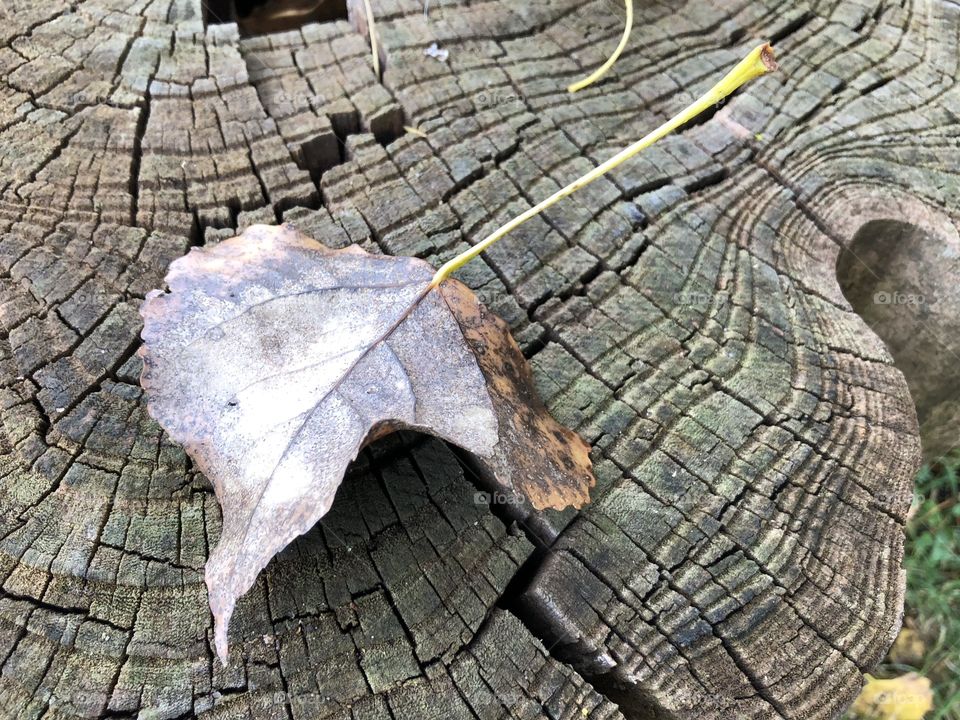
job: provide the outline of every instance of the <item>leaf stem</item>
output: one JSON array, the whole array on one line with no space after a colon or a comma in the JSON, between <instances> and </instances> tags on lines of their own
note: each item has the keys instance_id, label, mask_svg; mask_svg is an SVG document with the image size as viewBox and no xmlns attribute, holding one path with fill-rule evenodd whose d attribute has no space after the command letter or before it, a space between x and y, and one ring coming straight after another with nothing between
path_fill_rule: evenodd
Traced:
<instances>
[{"instance_id":1,"label":"leaf stem","mask_svg":"<svg viewBox=\"0 0 960 720\"><path fill-rule=\"evenodd\" d=\"M598 68L591 74L587 77L579 81L568 86L568 92L574 93L590 85L600 78L612 67L626 47L631 31L633 23L633 0L625 0L626 12L626 19L623 34L618 45L605 63Z\"/></svg>"},{"instance_id":2,"label":"leaf stem","mask_svg":"<svg viewBox=\"0 0 960 720\"><path fill-rule=\"evenodd\" d=\"M755 48L712 88L686 108L653 131L539 203L525 211L502 226L478 243L441 266L437 271L430 286L435 287L445 280L450 274L481 253L515 228L622 163L719 102L745 83L766 73L777 69L773 49L768 42Z\"/></svg>"}]
</instances>

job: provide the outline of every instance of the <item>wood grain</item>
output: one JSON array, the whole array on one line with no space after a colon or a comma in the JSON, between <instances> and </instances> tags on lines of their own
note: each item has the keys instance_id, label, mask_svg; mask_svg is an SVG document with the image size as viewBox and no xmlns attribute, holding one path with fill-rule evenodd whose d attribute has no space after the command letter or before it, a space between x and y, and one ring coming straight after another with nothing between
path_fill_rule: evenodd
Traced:
<instances>
[{"instance_id":1,"label":"wood grain","mask_svg":"<svg viewBox=\"0 0 960 720\"><path fill-rule=\"evenodd\" d=\"M34 2L8 0L0 10L0 610L0 712L4 717L305 718L827 718L836 716L860 688L860 672L881 658L901 622L903 524L919 454L916 417L904 380L882 343L844 299L834 274L838 255L858 231L845 221L850 195L892 213L891 193L958 219L958 6L950 1L638 3L635 38L605 81L571 97L565 86L599 63L622 29L619 5L581 0L449 3L379 2L377 27L387 60L381 83L373 74L368 44L345 20L241 40L234 25L204 25L197 0ZM774 40L783 71L738 93L721 109L526 225L460 274L486 304L510 323L550 412L590 441L599 481L591 504L578 512L536 513L480 495L471 462L420 436L376 444L352 471L327 518L273 561L237 609L229 668L213 663L212 626L200 570L220 532L220 513L208 483L148 417L137 379L138 305L189 246L218 241L255 222L292 221L310 236L440 263L683 107L759 39ZM422 53L433 41L451 53L445 63Z\"/></svg>"}]
</instances>

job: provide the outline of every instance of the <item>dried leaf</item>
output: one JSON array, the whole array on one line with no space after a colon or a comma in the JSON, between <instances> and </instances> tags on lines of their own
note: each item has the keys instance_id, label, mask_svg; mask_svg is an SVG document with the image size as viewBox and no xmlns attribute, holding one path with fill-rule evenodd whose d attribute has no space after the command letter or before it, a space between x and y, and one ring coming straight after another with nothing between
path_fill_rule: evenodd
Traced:
<instances>
[{"instance_id":1,"label":"dried leaf","mask_svg":"<svg viewBox=\"0 0 960 720\"><path fill-rule=\"evenodd\" d=\"M205 568L218 654L225 663L227 626L237 599L251 587L261 569L291 540L310 529L328 510L347 467L365 443L394 430L406 427L434 434L471 452L503 490L521 494L539 509L583 505L594 482L586 442L557 424L534 395L529 368L503 322L485 309L467 287L452 279L432 287L433 267L415 258L370 255L356 246L335 252L285 226L254 226L240 236L204 249L195 249L172 264L166 279L170 292L152 291L143 305L143 386L148 393L150 413L186 451L213 484L223 511L222 535Z\"/></svg>"},{"instance_id":2,"label":"dried leaf","mask_svg":"<svg viewBox=\"0 0 960 720\"><path fill-rule=\"evenodd\" d=\"M898 677L889 679L878 679L866 674L866 683L851 709L856 716L868 720L921 720L932 708L933 695L929 679L914 673L909 673Z\"/></svg>"}]
</instances>

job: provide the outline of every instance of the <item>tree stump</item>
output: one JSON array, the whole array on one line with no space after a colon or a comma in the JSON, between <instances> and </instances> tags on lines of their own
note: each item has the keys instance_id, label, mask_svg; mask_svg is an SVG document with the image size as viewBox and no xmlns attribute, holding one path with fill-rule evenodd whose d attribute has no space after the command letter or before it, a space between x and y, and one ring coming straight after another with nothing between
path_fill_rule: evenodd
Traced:
<instances>
[{"instance_id":1,"label":"tree stump","mask_svg":"<svg viewBox=\"0 0 960 720\"><path fill-rule=\"evenodd\" d=\"M867 221L924 222L897 213L903 202L957 222L957 41L960 6L935 0L912 3L640 2L629 47L605 80L571 97L564 88L603 61L622 31L623 7L606 1L374 3L384 63L378 78L358 18L341 17L241 38L230 3L189 0L7 0L0 10L0 354L2 429L0 436L0 709L10 718L580 718L829 718L840 713L892 641L902 616L902 532L919 455L916 415L904 380L881 341L852 310L836 282L836 260ZM762 38L776 43L783 69L738 93L722 108L519 229L460 275L512 327L552 413L591 442L599 480L583 511L533 513L480 491L469 461L432 438L391 437L372 446L351 471L328 517L277 557L237 608L228 667L215 662L202 568L219 532L220 511L207 482L149 418L138 382L139 302L189 246L217 241L252 223L288 220L322 242L443 261L680 109ZM448 58L424 54L434 41Z\"/></svg>"}]
</instances>

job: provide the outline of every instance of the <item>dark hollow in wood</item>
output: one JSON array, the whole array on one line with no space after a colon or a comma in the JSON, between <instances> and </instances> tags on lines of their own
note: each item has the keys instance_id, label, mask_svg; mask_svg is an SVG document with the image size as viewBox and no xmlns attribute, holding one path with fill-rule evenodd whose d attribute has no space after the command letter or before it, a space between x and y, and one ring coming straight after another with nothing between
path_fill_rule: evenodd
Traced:
<instances>
[{"instance_id":1,"label":"dark hollow in wood","mask_svg":"<svg viewBox=\"0 0 960 720\"><path fill-rule=\"evenodd\" d=\"M955 227L941 219L931 227L914 225L901 219L872 220L864 224L838 259L837 273L845 296L856 311L883 340L889 349L897 367L903 371L917 410L924 455L927 460L936 461L957 446L960 436L960 385L956 382L960 351L960 285L957 281L960 264L960 245Z\"/></svg>"},{"instance_id":2,"label":"dark hollow in wood","mask_svg":"<svg viewBox=\"0 0 960 720\"><path fill-rule=\"evenodd\" d=\"M294 30L306 24L327 22L347 19L347 7L346 0L203 0L203 16L205 24L237 23L242 36L250 36Z\"/></svg>"}]
</instances>

